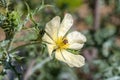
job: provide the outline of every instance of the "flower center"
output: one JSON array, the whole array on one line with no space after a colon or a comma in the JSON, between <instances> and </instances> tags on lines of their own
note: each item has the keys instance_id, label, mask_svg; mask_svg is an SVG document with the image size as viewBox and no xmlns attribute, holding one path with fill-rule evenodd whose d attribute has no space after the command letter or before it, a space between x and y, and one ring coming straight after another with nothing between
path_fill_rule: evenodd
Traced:
<instances>
[{"instance_id":1,"label":"flower center","mask_svg":"<svg viewBox=\"0 0 120 80\"><path fill-rule=\"evenodd\" d=\"M68 42L67 38L64 38L60 37L56 40L55 41L56 45L56 49L64 49L68 48L69 45Z\"/></svg>"}]
</instances>

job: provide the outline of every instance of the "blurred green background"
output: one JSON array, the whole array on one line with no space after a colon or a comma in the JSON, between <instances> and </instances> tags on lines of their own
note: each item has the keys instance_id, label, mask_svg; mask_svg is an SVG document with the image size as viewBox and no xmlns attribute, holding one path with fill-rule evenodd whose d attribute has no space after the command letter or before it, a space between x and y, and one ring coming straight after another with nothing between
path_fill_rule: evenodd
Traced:
<instances>
[{"instance_id":1,"label":"blurred green background","mask_svg":"<svg viewBox=\"0 0 120 80\"><path fill-rule=\"evenodd\" d=\"M74 21L73 29L79 31L84 34L87 38L87 42L85 44L84 48L81 49L80 54L84 56L86 60L86 64L83 67L79 68L71 68L65 64L61 62L54 60L50 60L52 61L48 62L30 76L29 80L120 80L120 0L44 0L44 4L53 5L51 6L46 7L33 16L36 22L40 23L40 28L44 28L45 24L49 21L55 16L57 15L63 17L65 13L70 13L73 15ZM27 70L30 69L31 65L36 59L39 63L41 61L48 56L47 51L46 49L46 54L41 54L41 49L45 46L41 47L38 45L33 45L20 50L18 55L26 58L18 64L16 63L18 67L21 66L23 67L23 70L18 70L21 74L26 75ZM14 7L14 10L16 10L23 15L23 19L27 12L27 8L25 4L25 2L27 2L30 7L31 11L36 9L37 7L41 5L41 0L24 0L26 1L21 0L11 0L11 7ZM20 32L16 38L20 38L18 40L16 39L14 46L18 46L22 44L27 41L34 39L36 37L33 31L29 30L23 30L21 33ZM14 75L15 74L10 71L9 70L10 75L8 79L13 80ZM0 34L0 40L4 40L4 31L3 33L1 29ZM24 26L27 27L31 27L33 26L30 21ZM3 79L3 76L0 76L1 80ZM4 12L1 7L1 12ZM9 80L5 78L4 80Z\"/></svg>"}]
</instances>

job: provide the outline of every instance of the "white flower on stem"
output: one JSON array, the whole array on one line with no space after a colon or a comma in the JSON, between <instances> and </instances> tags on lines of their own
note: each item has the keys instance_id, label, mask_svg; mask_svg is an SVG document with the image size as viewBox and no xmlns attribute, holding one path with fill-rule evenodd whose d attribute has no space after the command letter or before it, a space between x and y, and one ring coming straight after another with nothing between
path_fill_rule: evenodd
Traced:
<instances>
[{"instance_id":1,"label":"white flower on stem","mask_svg":"<svg viewBox=\"0 0 120 80\"><path fill-rule=\"evenodd\" d=\"M68 32L71 27L73 23L73 19L71 15L67 13L66 15L65 13L65 16L62 22L60 22L60 17L58 16L55 17L50 21L46 24L45 31L46 32L43 37L43 39L42 37L43 41L45 41L48 48L49 55L51 56L54 51L55 55L55 58L66 63L71 67L80 67L84 65L85 64L85 60L83 56L79 55L76 55L67 51L67 49L71 49L78 50L82 48L84 44L85 41L86 43L86 37L84 35L77 31L72 31L74 32L68 33Z\"/></svg>"}]
</instances>

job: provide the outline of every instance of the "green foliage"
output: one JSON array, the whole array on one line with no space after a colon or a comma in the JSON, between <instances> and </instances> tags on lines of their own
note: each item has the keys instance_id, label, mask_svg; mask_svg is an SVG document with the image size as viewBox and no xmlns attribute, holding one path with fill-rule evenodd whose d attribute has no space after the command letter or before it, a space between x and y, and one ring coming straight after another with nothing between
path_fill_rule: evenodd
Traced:
<instances>
[{"instance_id":1,"label":"green foliage","mask_svg":"<svg viewBox=\"0 0 120 80\"><path fill-rule=\"evenodd\" d=\"M93 25L94 19L93 12L94 8L93 8L95 5L94 0L92 0L85 2L82 0L72 0L74 1L66 0L47 0L43 1L35 0L24 0L26 1L18 0L17 1L11 0L1 0L0 3L0 26L4 31L6 35L5 39L0 41L0 80L1 80L5 79L4 75L5 76L12 80L16 80L17 78L21 79L23 77L27 76L29 80L35 80L33 79L40 80L120 80L120 48L119 33L120 35L119 26L119 22L120 4L120 0L109 0L107 1L101 0L100 7L105 6L112 8L114 6L114 8L111 13L107 13L107 17L101 14L100 15L100 25L99 29L95 30ZM47 48L45 44L41 42L42 37L44 34L44 27L47 22L56 15L59 15L70 11L73 13L77 14L75 21L76 24L78 18L78 20L83 22L87 25L87 29L83 31L87 38L87 41L84 48L81 51L68 49L68 51L73 53L76 54L83 54L83 55L86 59L86 63L84 67L79 69L74 68L70 68L65 64L61 62L56 61L55 59L51 61L51 58L48 58L48 53ZM80 15L74 10L84 4L88 5L91 12L83 19L81 19L81 15ZM12 74L14 77L11 76ZM112 7L111 6L112 3Z\"/></svg>"},{"instance_id":2,"label":"green foliage","mask_svg":"<svg viewBox=\"0 0 120 80\"><path fill-rule=\"evenodd\" d=\"M113 26L109 24L110 25L106 25L106 27L98 30L94 35L95 36L95 40L96 40L98 44L102 44L104 41L105 40L111 37L115 34L116 30L115 26ZM107 32L106 33L106 31L107 31Z\"/></svg>"},{"instance_id":3,"label":"green foliage","mask_svg":"<svg viewBox=\"0 0 120 80\"><path fill-rule=\"evenodd\" d=\"M6 34L6 39L8 39L12 38L13 34L19 29L18 26L19 28L18 23L19 25L20 16L17 12L14 11L6 13L5 19L2 21L3 25L2 23L1 28L3 28Z\"/></svg>"},{"instance_id":4,"label":"green foliage","mask_svg":"<svg viewBox=\"0 0 120 80\"><path fill-rule=\"evenodd\" d=\"M83 0L76 0L72 1L66 0L55 0L55 1L60 8L64 10L64 9L68 9L68 10L72 11L78 7L83 3Z\"/></svg>"},{"instance_id":5,"label":"green foliage","mask_svg":"<svg viewBox=\"0 0 120 80\"><path fill-rule=\"evenodd\" d=\"M1 8L2 7L6 7L7 5L7 4L6 0L1 0L0 3Z\"/></svg>"}]
</instances>

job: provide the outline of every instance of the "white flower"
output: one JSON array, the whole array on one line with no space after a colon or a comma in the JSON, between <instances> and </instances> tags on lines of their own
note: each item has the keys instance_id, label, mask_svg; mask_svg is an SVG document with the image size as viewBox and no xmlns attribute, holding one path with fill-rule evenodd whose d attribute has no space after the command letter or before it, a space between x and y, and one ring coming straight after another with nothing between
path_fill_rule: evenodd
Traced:
<instances>
[{"instance_id":1,"label":"white flower","mask_svg":"<svg viewBox=\"0 0 120 80\"><path fill-rule=\"evenodd\" d=\"M52 53L55 52L55 58L57 58L57 59L66 63L71 67L80 67L84 65L85 64L85 60L83 56L79 55L76 55L71 53L67 51L67 49L71 49L78 50L82 48L84 44L85 41L86 43L86 37L79 32L78 31L74 31L70 33L68 33L68 31L71 27L73 23L73 19L71 15L67 13L64 18L62 22L60 22L60 17L58 16L55 17L50 21L46 24L45 30L46 32L43 37L43 41L45 41L48 48L49 55L51 56Z\"/></svg>"}]
</instances>

